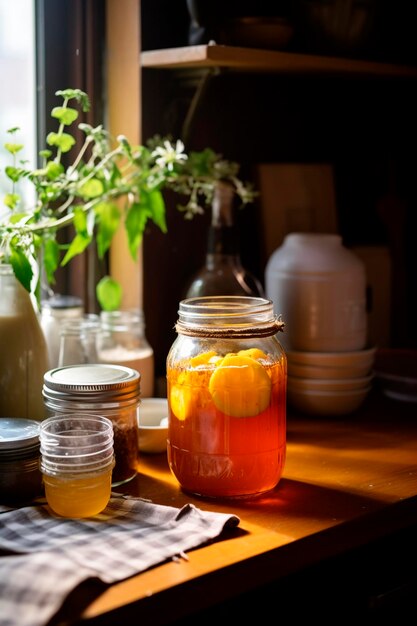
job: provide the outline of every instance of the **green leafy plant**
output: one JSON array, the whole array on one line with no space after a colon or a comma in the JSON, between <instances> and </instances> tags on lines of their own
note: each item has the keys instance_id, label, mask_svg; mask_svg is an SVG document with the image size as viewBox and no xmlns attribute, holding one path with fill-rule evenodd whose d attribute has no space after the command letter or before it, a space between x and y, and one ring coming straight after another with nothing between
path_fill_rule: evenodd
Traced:
<instances>
[{"instance_id":1,"label":"green leafy plant","mask_svg":"<svg viewBox=\"0 0 417 626\"><path fill-rule=\"evenodd\" d=\"M0 216L0 262L11 263L15 275L25 288L39 299L42 281L54 286L56 269L68 264L74 257L84 252L92 244L96 244L98 257L103 259L122 221L126 230L129 252L134 260L137 256L147 222L150 220L164 233L167 229L163 190L169 188L188 199L185 204L177 204L186 219L191 219L211 203L216 180L227 180L232 184L243 205L253 200L255 193L251 185L243 183L238 177L239 164L226 160L209 148L186 155L182 141L155 136L145 145L133 146L124 135L113 139L101 125L93 127L85 123L78 123L74 133L69 132L78 119L81 111L86 112L90 106L88 95L79 89L65 89L55 93L63 102L52 109L51 116L57 120L58 129L46 136L46 148L38 152L43 165L32 169L18 157L24 146L14 141L4 144L13 162L3 169L12 189L4 197L5 212ZM97 284L97 296L103 309L117 309L121 300L121 288L110 276L106 276ZM24 208L18 186L24 178L34 186L36 200L33 206ZM58 231L73 226L70 243L60 243ZM81 147L77 148L76 136L77 128L83 138ZM12 140L18 135L18 127L8 130Z\"/></svg>"}]
</instances>

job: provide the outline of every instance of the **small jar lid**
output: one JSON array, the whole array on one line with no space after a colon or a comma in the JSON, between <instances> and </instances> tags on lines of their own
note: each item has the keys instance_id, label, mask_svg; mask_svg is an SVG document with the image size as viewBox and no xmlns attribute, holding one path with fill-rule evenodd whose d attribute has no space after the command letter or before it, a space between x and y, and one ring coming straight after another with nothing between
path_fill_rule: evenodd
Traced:
<instances>
[{"instance_id":1,"label":"small jar lid","mask_svg":"<svg viewBox=\"0 0 417 626\"><path fill-rule=\"evenodd\" d=\"M0 452L8 450L26 449L39 444L40 422L24 418L8 417L4 418L0 418Z\"/></svg>"},{"instance_id":2,"label":"small jar lid","mask_svg":"<svg viewBox=\"0 0 417 626\"><path fill-rule=\"evenodd\" d=\"M56 309L60 310L72 308L82 308L83 302L81 298L75 296L63 295L56 294L46 300L42 300L42 308L46 307L52 309Z\"/></svg>"},{"instance_id":3,"label":"small jar lid","mask_svg":"<svg viewBox=\"0 0 417 626\"><path fill-rule=\"evenodd\" d=\"M100 398L103 400L118 399L122 400L140 395L140 374L137 370L128 367L110 364L80 364L57 368L44 373L43 397L66 399L69 395L73 400L80 399L87 401L96 401Z\"/></svg>"}]
</instances>

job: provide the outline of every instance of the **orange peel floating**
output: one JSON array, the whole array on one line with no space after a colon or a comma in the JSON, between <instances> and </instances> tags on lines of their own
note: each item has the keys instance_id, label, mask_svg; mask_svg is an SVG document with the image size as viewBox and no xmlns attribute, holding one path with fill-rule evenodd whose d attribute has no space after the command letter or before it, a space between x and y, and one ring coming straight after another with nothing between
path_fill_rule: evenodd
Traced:
<instances>
[{"instance_id":1,"label":"orange peel floating","mask_svg":"<svg viewBox=\"0 0 417 626\"><path fill-rule=\"evenodd\" d=\"M180 373L175 383L171 388L169 397L170 407L173 413L180 421L184 421L202 409L204 409L212 402L207 388L210 369L196 369L194 370L187 370Z\"/></svg>"},{"instance_id":2,"label":"orange peel floating","mask_svg":"<svg viewBox=\"0 0 417 626\"><path fill-rule=\"evenodd\" d=\"M212 358L217 357L217 353L214 351L207 351L209 352L202 353L190 359L189 364L192 368L196 367L200 365L205 365L209 363Z\"/></svg>"},{"instance_id":3,"label":"orange peel floating","mask_svg":"<svg viewBox=\"0 0 417 626\"><path fill-rule=\"evenodd\" d=\"M271 394L271 379L262 365L255 359L245 356L234 355L225 357L211 375L209 383L209 390L216 408L224 413L233 417L248 417L255 416L262 412L269 406Z\"/></svg>"},{"instance_id":4,"label":"orange peel floating","mask_svg":"<svg viewBox=\"0 0 417 626\"><path fill-rule=\"evenodd\" d=\"M170 406L172 411L179 421L183 421L192 414L192 408L193 404L192 400L192 396L190 388L185 386L179 385L175 385L171 388L170 395Z\"/></svg>"},{"instance_id":5,"label":"orange peel floating","mask_svg":"<svg viewBox=\"0 0 417 626\"><path fill-rule=\"evenodd\" d=\"M258 348L249 348L251 349L240 350L238 353L239 356L246 356L253 359L257 360L261 359L266 360L267 356L263 351Z\"/></svg>"}]
</instances>

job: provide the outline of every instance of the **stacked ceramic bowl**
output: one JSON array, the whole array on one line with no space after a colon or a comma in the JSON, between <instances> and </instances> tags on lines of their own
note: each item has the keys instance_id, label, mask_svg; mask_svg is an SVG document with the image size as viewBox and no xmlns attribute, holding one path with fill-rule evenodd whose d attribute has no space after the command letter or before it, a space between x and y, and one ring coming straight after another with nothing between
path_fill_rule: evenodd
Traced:
<instances>
[{"instance_id":1,"label":"stacked ceramic bowl","mask_svg":"<svg viewBox=\"0 0 417 626\"><path fill-rule=\"evenodd\" d=\"M373 366L375 355L375 347L347 352L321 352L287 351L288 369L288 387L287 391L289 404L301 412L322 415L344 415L356 411L361 405L370 391L373 375Z\"/></svg>"},{"instance_id":2,"label":"stacked ceramic bowl","mask_svg":"<svg viewBox=\"0 0 417 626\"><path fill-rule=\"evenodd\" d=\"M268 262L266 270L266 294L274 303L275 312L281 315L285 325L281 341L288 358L288 404L302 412L320 415L341 415L351 413L360 407L371 387L372 373L375 349L367 347L366 275L364 263L349 250L343 246L341 237L335 234L291 233L285 237L283 245L275 251Z\"/></svg>"}]
</instances>

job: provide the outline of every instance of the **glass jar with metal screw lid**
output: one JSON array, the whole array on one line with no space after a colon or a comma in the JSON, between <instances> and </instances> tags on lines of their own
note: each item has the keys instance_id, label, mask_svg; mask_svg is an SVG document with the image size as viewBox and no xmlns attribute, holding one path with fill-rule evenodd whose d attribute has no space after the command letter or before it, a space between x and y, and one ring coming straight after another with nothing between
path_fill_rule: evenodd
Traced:
<instances>
[{"instance_id":1,"label":"glass jar with metal screw lid","mask_svg":"<svg viewBox=\"0 0 417 626\"><path fill-rule=\"evenodd\" d=\"M179 304L179 317L176 327L178 335L169 352L167 362L169 421L167 450L170 468L185 491L204 496L228 498L254 496L273 489L279 482L284 467L286 451L286 392L287 370L286 356L276 336L284 324L273 315L273 302L259 297L224 296L210 296L185 299Z\"/></svg>"},{"instance_id":2,"label":"glass jar with metal screw lid","mask_svg":"<svg viewBox=\"0 0 417 626\"><path fill-rule=\"evenodd\" d=\"M139 453L138 438L139 434L138 421L140 390L140 374L131 368L115 365L94 363L73 365L53 369L47 372L44 377L43 396L47 416L65 415L73 412L100 414L113 422L115 463L112 476L112 486L120 485L134 478L137 474Z\"/></svg>"}]
</instances>

